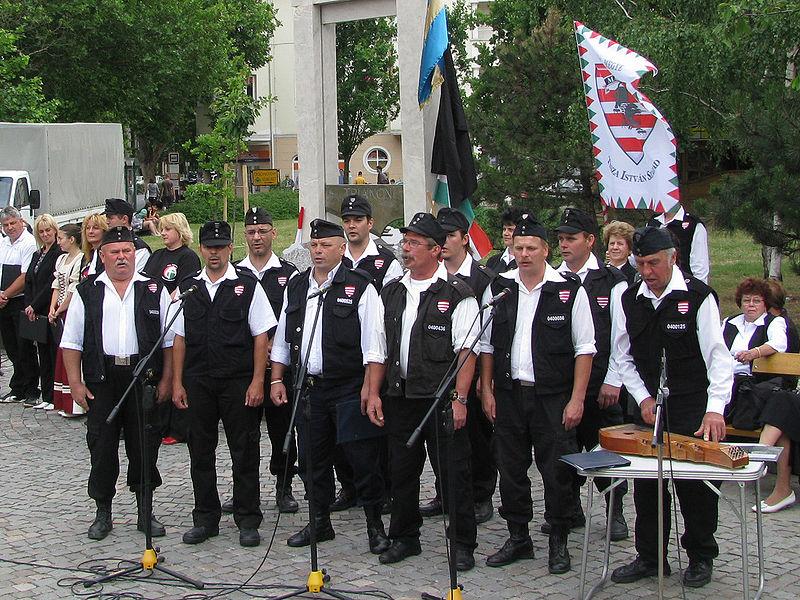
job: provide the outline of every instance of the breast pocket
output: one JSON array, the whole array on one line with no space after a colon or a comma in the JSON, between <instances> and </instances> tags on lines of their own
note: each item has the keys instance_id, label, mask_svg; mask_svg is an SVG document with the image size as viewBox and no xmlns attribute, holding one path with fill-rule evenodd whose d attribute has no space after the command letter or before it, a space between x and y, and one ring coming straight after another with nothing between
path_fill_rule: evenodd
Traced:
<instances>
[{"instance_id":1,"label":"breast pocket","mask_svg":"<svg viewBox=\"0 0 800 600\"><path fill-rule=\"evenodd\" d=\"M357 313L357 306L336 306L331 310L336 322L333 328L333 337L338 346L352 346L359 343L360 335L360 330Z\"/></svg>"},{"instance_id":2,"label":"breast pocket","mask_svg":"<svg viewBox=\"0 0 800 600\"><path fill-rule=\"evenodd\" d=\"M204 306L197 302L187 302L184 307L183 310L184 319L188 321L196 321L205 320L207 311Z\"/></svg>"},{"instance_id":3,"label":"breast pocket","mask_svg":"<svg viewBox=\"0 0 800 600\"><path fill-rule=\"evenodd\" d=\"M424 358L433 362L446 362L452 359L453 354L452 347L452 343L451 324L449 320L437 319L427 319L422 325L424 338L423 349Z\"/></svg>"},{"instance_id":4,"label":"breast pocket","mask_svg":"<svg viewBox=\"0 0 800 600\"><path fill-rule=\"evenodd\" d=\"M678 358L693 354L691 328L691 323L684 319L665 319L661 324L662 331L666 334L666 338L671 351L671 355Z\"/></svg>"},{"instance_id":5,"label":"breast pocket","mask_svg":"<svg viewBox=\"0 0 800 600\"><path fill-rule=\"evenodd\" d=\"M239 335L242 329L246 316L243 309L236 308L222 309L219 314L219 335L224 343L229 342L232 344L239 344Z\"/></svg>"},{"instance_id":6,"label":"breast pocket","mask_svg":"<svg viewBox=\"0 0 800 600\"><path fill-rule=\"evenodd\" d=\"M570 315L565 312L551 312L540 315L540 321L544 326L543 331L548 332L549 341L548 348L550 352L558 354L565 353L572 353L573 351L570 322Z\"/></svg>"}]
</instances>

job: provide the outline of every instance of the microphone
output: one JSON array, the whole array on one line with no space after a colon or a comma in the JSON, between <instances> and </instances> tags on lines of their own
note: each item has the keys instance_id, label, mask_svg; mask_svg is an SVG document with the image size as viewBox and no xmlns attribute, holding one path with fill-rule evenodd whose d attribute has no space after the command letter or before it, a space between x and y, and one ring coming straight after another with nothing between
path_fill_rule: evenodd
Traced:
<instances>
[{"instance_id":1,"label":"microphone","mask_svg":"<svg viewBox=\"0 0 800 600\"><path fill-rule=\"evenodd\" d=\"M173 299L171 303L175 303L181 301L190 295L198 291L198 286L195 284L183 292L174 299Z\"/></svg>"},{"instance_id":2,"label":"microphone","mask_svg":"<svg viewBox=\"0 0 800 600\"><path fill-rule=\"evenodd\" d=\"M324 285L315 292L312 293L307 296L307 300L309 300L323 295L332 288L332 283L327 283L329 284Z\"/></svg>"},{"instance_id":3,"label":"microphone","mask_svg":"<svg viewBox=\"0 0 800 600\"><path fill-rule=\"evenodd\" d=\"M482 306L480 310L483 310L487 308L495 305L499 303L505 299L511 292L511 288L504 288L503 290L491 298Z\"/></svg>"}]
</instances>

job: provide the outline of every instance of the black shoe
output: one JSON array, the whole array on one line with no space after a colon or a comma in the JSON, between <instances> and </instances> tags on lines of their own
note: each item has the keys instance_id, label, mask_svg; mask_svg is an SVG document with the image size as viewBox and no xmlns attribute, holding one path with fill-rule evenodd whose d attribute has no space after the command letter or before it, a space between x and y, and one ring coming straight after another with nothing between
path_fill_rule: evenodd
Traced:
<instances>
[{"instance_id":1,"label":"black shoe","mask_svg":"<svg viewBox=\"0 0 800 600\"><path fill-rule=\"evenodd\" d=\"M95 519L89 528L87 534L90 540L101 540L107 537L113 527L111 513L111 506L110 505L98 505Z\"/></svg>"},{"instance_id":2,"label":"black shoe","mask_svg":"<svg viewBox=\"0 0 800 600\"><path fill-rule=\"evenodd\" d=\"M234 510L234 501L232 497L221 504L221 512L227 514L232 514Z\"/></svg>"},{"instance_id":3,"label":"black shoe","mask_svg":"<svg viewBox=\"0 0 800 600\"><path fill-rule=\"evenodd\" d=\"M155 515L151 515L151 537L162 537L166 535L166 531L164 525L160 523ZM137 521L137 530L141 532L145 533L146 527L145 528L146 523L143 515L140 515Z\"/></svg>"},{"instance_id":4,"label":"black shoe","mask_svg":"<svg viewBox=\"0 0 800 600\"><path fill-rule=\"evenodd\" d=\"M298 512L299 508L299 504L293 496L291 485L287 485L285 488L281 489L280 488L276 489L276 503L280 513L291 514Z\"/></svg>"},{"instance_id":5,"label":"black shoe","mask_svg":"<svg viewBox=\"0 0 800 600\"><path fill-rule=\"evenodd\" d=\"M620 512L614 512L612 515L612 519L610 533L610 541L623 541L629 537L629 529L623 514Z\"/></svg>"},{"instance_id":6,"label":"black shoe","mask_svg":"<svg viewBox=\"0 0 800 600\"><path fill-rule=\"evenodd\" d=\"M484 502L478 502L474 504L475 520L477 524L485 523L491 519L493 515L493 505L491 499Z\"/></svg>"},{"instance_id":7,"label":"black shoe","mask_svg":"<svg viewBox=\"0 0 800 600\"><path fill-rule=\"evenodd\" d=\"M200 525L202 526L195 526L183 534L182 541L186 544L198 544L218 535L219 531L218 527L209 527Z\"/></svg>"},{"instance_id":8,"label":"black shoe","mask_svg":"<svg viewBox=\"0 0 800 600\"><path fill-rule=\"evenodd\" d=\"M684 571L683 578L683 584L687 587L697 588L702 587L710 582L713 570L713 564L711 561L697 560L690 560L688 568Z\"/></svg>"},{"instance_id":9,"label":"black shoe","mask_svg":"<svg viewBox=\"0 0 800 600\"><path fill-rule=\"evenodd\" d=\"M254 547L259 546L261 540L260 535L258 530L253 528L242 528L239 533L239 542L241 546L246 547Z\"/></svg>"},{"instance_id":10,"label":"black shoe","mask_svg":"<svg viewBox=\"0 0 800 600\"><path fill-rule=\"evenodd\" d=\"M531 537L528 535L524 537L510 537L498 551L487 558L486 565L492 567L501 567L512 563L520 559L534 559L534 552Z\"/></svg>"},{"instance_id":11,"label":"black shoe","mask_svg":"<svg viewBox=\"0 0 800 600\"><path fill-rule=\"evenodd\" d=\"M338 493L334 501L329 508L331 512L336 512L343 511L355 506L356 502L355 493L346 490L343 487Z\"/></svg>"},{"instance_id":12,"label":"black shoe","mask_svg":"<svg viewBox=\"0 0 800 600\"><path fill-rule=\"evenodd\" d=\"M418 539L407 541L398 540L392 541L390 547L379 556L379 562L382 564L391 564L399 562L409 557L421 554L421 547Z\"/></svg>"},{"instance_id":13,"label":"black shoe","mask_svg":"<svg viewBox=\"0 0 800 600\"><path fill-rule=\"evenodd\" d=\"M549 537L549 546L548 569L550 574L562 574L568 572L571 566L571 559L567 548L568 534L568 529L564 528L560 530L558 528L554 528Z\"/></svg>"},{"instance_id":14,"label":"black shoe","mask_svg":"<svg viewBox=\"0 0 800 600\"><path fill-rule=\"evenodd\" d=\"M424 504L420 504L419 509L420 514L424 518L428 518L436 516L441 515L443 511L443 507L440 497L436 497Z\"/></svg>"},{"instance_id":15,"label":"black shoe","mask_svg":"<svg viewBox=\"0 0 800 600\"><path fill-rule=\"evenodd\" d=\"M335 539L335 532L328 516L324 517L317 517L316 522L316 540L318 543ZM310 525L306 525L303 529L290 537L287 541L287 545L291 547L302 547L309 546L311 542L311 538Z\"/></svg>"},{"instance_id":16,"label":"black shoe","mask_svg":"<svg viewBox=\"0 0 800 600\"><path fill-rule=\"evenodd\" d=\"M658 574L658 568L657 564L647 562L638 556L630 563L617 568L612 573L611 580L616 583L633 583L647 577L656 577ZM664 564L664 576L670 575L671 570L668 564Z\"/></svg>"},{"instance_id":17,"label":"black shoe","mask_svg":"<svg viewBox=\"0 0 800 600\"><path fill-rule=\"evenodd\" d=\"M455 563L457 571L462 572L468 571L474 568L475 562L473 552L464 548L456 548Z\"/></svg>"},{"instance_id":18,"label":"black shoe","mask_svg":"<svg viewBox=\"0 0 800 600\"><path fill-rule=\"evenodd\" d=\"M584 527L586 522L585 516L581 508L581 511L575 514L570 518L569 527L570 530L577 529ZM540 527L540 531L545 534L549 535L552 530L550 523L544 522Z\"/></svg>"},{"instance_id":19,"label":"black shoe","mask_svg":"<svg viewBox=\"0 0 800 600\"><path fill-rule=\"evenodd\" d=\"M381 505L364 506L364 510L366 518L370 553L379 555L388 550L391 544L390 541L386 535L384 525L380 515Z\"/></svg>"}]
</instances>

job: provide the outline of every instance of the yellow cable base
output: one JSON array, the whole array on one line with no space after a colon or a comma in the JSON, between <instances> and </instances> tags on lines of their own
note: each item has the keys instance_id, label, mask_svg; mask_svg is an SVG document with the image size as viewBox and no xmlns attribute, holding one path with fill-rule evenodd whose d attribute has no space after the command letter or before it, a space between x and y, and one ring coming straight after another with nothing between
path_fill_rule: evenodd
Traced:
<instances>
[{"instance_id":1,"label":"yellow cable base","mask_svg":"<svg viewBox=\"0 0 800 600\"><path fill-rule=\"evenodd\" d=\"M152 570L156 566L158 562L158 558L156 553L154 549L146 549L142 557L141 562L143 569L148 570Z\"/></svg>"},{"instance_id":2,"label":"yellow cable base","mask_svg":"<svg viewBox=\"0 0 800 600\"><path fill-rule=\"evenodd\" d=\"M448 592L447 596L447 600L462 600L462 591L460 585L458 588L452 589Z\"/></svg>"},{"instance_id":3,"label":"yellow cable base","mask_svg":"<svg viewBox=\"0 0 800 600\"><path fill-rule=\"evenodd\" d=\"M317 593L321 592L324 584L324 577L322 571L312 571L309 575L307 581L307 588L309 592L313 593Z\"/></svg>"}]
</instances>

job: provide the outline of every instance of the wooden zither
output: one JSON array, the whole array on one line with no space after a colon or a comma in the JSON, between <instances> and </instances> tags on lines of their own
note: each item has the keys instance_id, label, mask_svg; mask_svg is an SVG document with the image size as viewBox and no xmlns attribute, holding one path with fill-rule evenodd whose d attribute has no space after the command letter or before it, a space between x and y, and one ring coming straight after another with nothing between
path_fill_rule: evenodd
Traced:
<instances>
[{"instance_id":1,"label":"wooden zither","mask_svg":"<svg viewBox=\"0 0 800 600\"><path fill-rule=\"evenodd\" d=\"M732 469L745 466L750 462L747 453L737 446L723 445L717 442L706 441L679 434L671 433L665 439L664 456L676 460L707 464ZM604 449L622 454L642 456L657 456L657 449L651 445L653 433L651 429L642 428L632 424L625 424L600 429L599 434L600 445Z\"/></svg>"}]
</instances>

